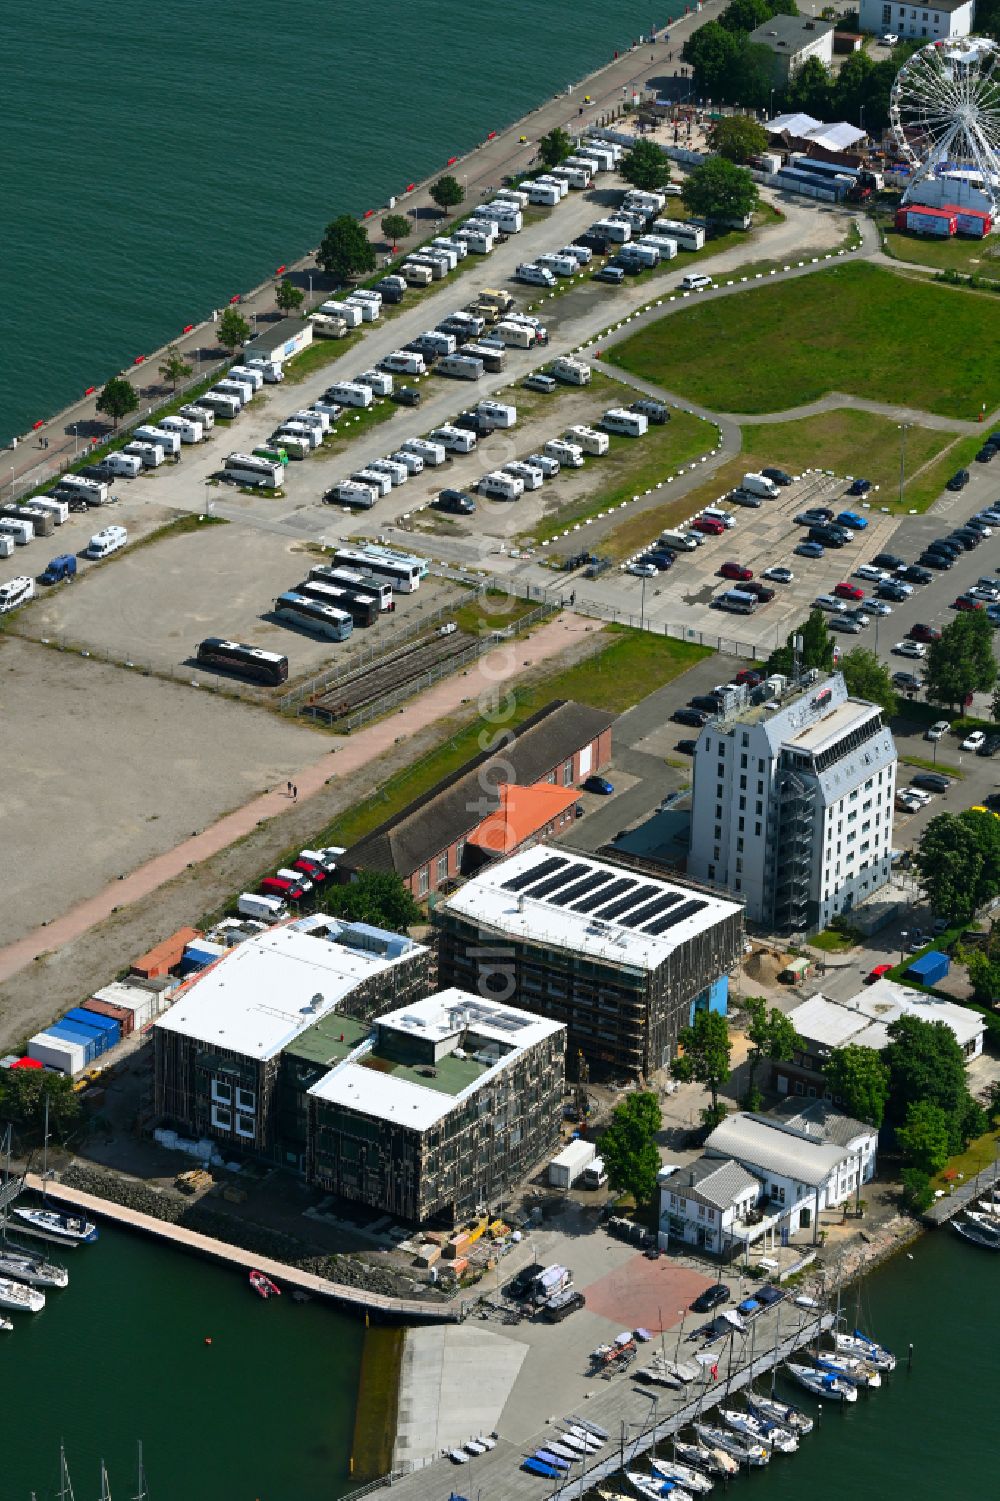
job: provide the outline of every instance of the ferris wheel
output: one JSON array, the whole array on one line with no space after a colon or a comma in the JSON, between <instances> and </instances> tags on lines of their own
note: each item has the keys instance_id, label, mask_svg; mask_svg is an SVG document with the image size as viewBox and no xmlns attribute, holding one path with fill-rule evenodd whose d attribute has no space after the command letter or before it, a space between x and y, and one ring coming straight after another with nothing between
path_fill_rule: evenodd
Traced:
<instances>
[{"instance_id":1,"label":"ferris wheel","mask_svg":"<svg viewBox=\"0 0 1000 1501\"><path fill-rule=\"evenodd\" d=\"M1000 47L991 39L969 36L935 42L914 53L902 66L893 84L890 101L890 122L898 151L915 169L908 195L921 180L952 172L978 174L980 190L989 196L996 210L1000 196Z\"/></svg>"}]
</instances>

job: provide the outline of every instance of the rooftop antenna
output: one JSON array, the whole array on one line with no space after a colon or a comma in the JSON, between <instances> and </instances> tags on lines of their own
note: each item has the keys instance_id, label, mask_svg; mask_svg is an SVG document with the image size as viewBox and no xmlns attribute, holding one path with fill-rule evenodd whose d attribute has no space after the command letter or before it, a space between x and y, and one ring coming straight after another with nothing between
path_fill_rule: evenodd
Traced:
<instances>
[{"instance_id":1,"label":"rooftop antenna","mask_svg":"<svg viewBox=\"0 0 1000 1501\"><path fill-rule=\"evenodd\" d=\"M793 675L794 681L798 682L801 676L802 668L801 663L804 644L802 633L797 633L792 637L793 659Z\"/></svg>"}]
</instances>

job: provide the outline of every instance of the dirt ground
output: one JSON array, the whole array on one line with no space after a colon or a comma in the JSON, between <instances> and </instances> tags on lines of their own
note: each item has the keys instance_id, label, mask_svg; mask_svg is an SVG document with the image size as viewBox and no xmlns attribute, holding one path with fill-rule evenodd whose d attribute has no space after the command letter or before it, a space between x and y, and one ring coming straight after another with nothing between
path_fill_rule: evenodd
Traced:
<instances>
[{"instance_id":1,"label":"dirt ground","mask_svg":"<svg viewBox=\"0 0 1000 1501\"><path fill-rule=\"evenodd\" d=\"M37 537L26 545L18 545L10 556L0 561L0 584L23 574L38 576L50 560L60 554L72 553L78 557L78 575L73 588L90 575L111 571L120 561L117 557L96 563L82 558L82 553L95 533L111 525L124 525L132 542L174 519L181 513L157 501L154 492L143 488L142 483L118 480L114 490L118 501L82 513L74 512L47 537ZM49 598L45 586L38 586L39 598ZM28 614L37 612L40 607L36 606Z\"/></svg>"},{"instance_id":2,"label":"dirt ground","mask_svg":"<svg viewBox=\"0 0 1000 1501\"><path fill-rule=\"evenodd\" d=\"M391 646L393 634L457 596L456 589L433 579L425 579L416 595L398 595L396 612L383 616L373 628L355 631L346 643L334 643L271 616L271 608L276 595L299 584L319 558L305 543L252 527L229 525L169 537L119 558L68 586L46 595L20 617L18 630L36 639L45 637L162 672L178 671L184 681L210 675L193 669L197 642L207 635L222 635L288 655L290 681L319 671L328 664L345 665L354 654Z\"/></svg>"}]
</instances>

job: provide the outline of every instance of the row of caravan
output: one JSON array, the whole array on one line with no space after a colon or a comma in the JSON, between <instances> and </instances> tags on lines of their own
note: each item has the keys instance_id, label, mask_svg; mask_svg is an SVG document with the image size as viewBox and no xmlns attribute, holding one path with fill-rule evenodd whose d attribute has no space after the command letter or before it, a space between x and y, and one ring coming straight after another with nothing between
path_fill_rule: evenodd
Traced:
<instances>
[{"instance_id":1,"label":"row of caravan","mask_svg":"<svg viewBox=\"0 0 1000 1501\"><path fill-rule=\"evenodd\" d=\"M573 425L560 437L548 440L540 452L506 464L503 468L486 474L477 483L478 492L485 497L505 501L517 501L525 492L539 489L546 479L558 474L562 468L582 468L586 456L606 456L610 448L610 434L634 437L644 436L648 429L648 418L642 413L622 408L613 408L604 413L598 428L582 424Z\"/></svg>"}]
</instances>

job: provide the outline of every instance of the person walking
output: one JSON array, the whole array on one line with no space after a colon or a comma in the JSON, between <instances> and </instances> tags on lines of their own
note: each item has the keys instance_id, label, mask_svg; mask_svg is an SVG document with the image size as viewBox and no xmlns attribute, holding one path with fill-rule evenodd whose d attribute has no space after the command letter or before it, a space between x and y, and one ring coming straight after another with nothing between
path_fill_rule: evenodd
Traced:
<instances>
[{"instance_id":1,"label":"person walking","mask_svg":"<svg viewBox=\"0 0 1000 1501\"><path fill-rule=\"evenodd\" d=\"M293 802L297 802L298 790L297 785L292 784L292 796Z\"/></svg>"},{"instance_id":2,"label":"person walking","mask_svg":"<svg viewBox=\"0 0 1000 1501\"><path fill-rule=\"evenodd\" d=\"M293 790L293 785L290 779L287 782L287 795L291 798Z\"/></svg>"}]
</instances>

